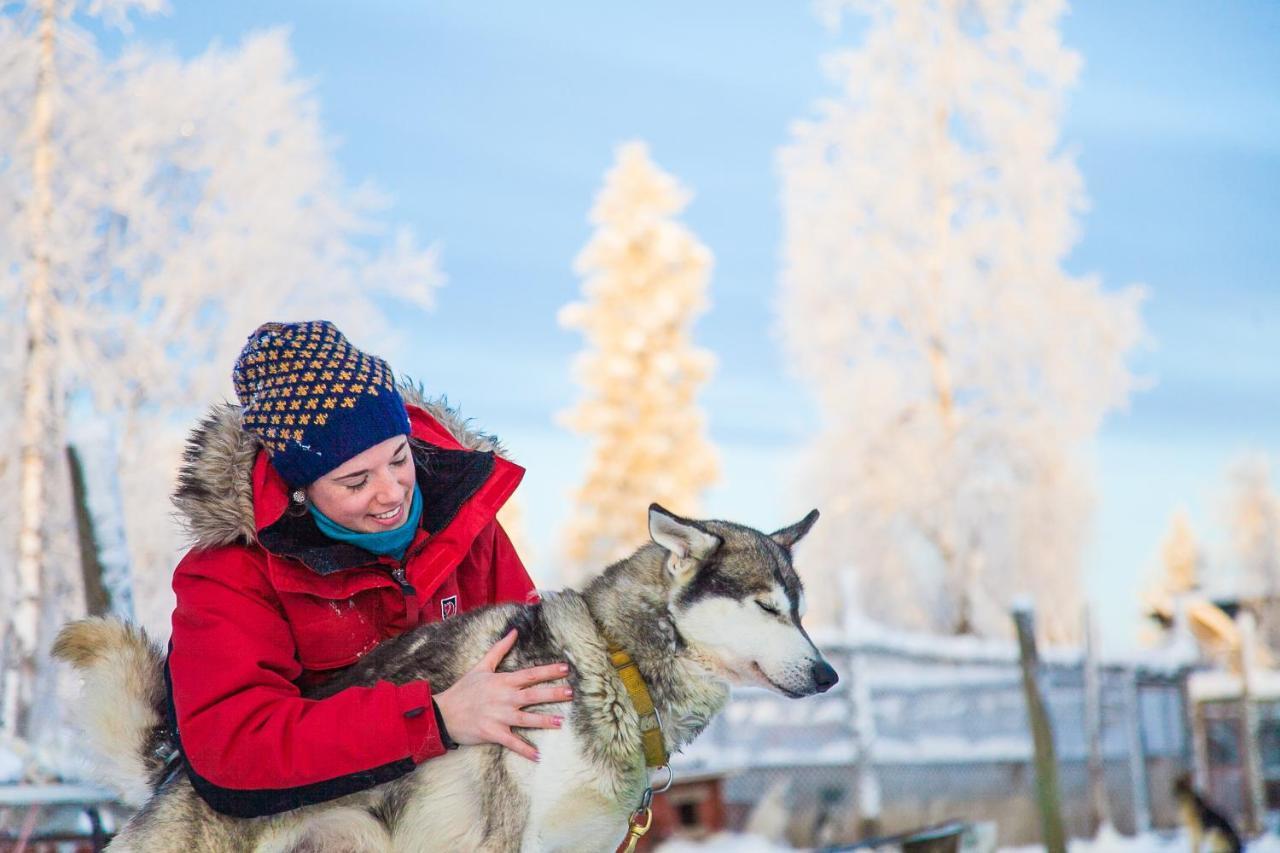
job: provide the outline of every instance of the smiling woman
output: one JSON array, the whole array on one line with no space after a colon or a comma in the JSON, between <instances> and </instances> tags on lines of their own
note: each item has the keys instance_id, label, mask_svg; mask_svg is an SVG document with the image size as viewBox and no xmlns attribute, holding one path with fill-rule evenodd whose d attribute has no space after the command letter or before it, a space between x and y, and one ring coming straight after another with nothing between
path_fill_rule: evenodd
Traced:
<instances>
[{"instance_id":1,"label":"smiling woman","mask_svg":"<svg viewBox=\"0 0 1280 853\"><path fill-rule=\"evenodd\" d=\"M416 493L414 472L410 457L407 436L394 436L371 447L308 486L304 491L312 512L324 530L323 520L357 533L379 533L406 526L408 516L415 501Z\"/></svg>"},{"instance_id":2,"label":"smiling woman","mask_svg":"<svg viewBox=\"0 0 1280 853\"><path fill-rule=\"evenodd\" d=\"M492 647L481 663L438 693L425 681L351 688L323 699L303 699L302 688L326 681L390 636L476 607L537 599L528 575L494 515L517 487L524 471L498 454L494 442L463 429L448 410L403 396L387 363L354 347L330 322L268 323L252 333L232 372L240 405L220 407L193 433L176 498L197 544L174 571L175 608L169 660L170 710L193 788L217 811L239 817L262 816L342 796L394 779L457 745L495 742L533 760L537 752L511 727L558 728L559 717L525 712L523 707L569 699L569 688L544 684L566 674L560 662L504 674L494 671L515 641L514 632Z\"/></svg>"}]
</instances>

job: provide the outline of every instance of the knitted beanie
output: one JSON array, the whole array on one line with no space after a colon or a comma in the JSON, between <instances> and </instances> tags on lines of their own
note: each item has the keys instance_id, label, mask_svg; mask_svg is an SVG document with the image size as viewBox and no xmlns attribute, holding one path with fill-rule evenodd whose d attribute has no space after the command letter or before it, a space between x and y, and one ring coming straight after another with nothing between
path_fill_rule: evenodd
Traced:
<instances>
[{"instance_id":1,"label":"knitted beanie","mask_svg":"<svg viewBox=\"0 0 1280 853\"><path fill-rule=\"evenodd\" d=\"M242 427L256 436L268 450L273 466L291 487L305 486L369 448L389 438L410 433L409 419L387 362L354 348L335 326L325 320L297 323L266 323L251 334L231 374L242 409Z\"/></svg>"}]
</instances>

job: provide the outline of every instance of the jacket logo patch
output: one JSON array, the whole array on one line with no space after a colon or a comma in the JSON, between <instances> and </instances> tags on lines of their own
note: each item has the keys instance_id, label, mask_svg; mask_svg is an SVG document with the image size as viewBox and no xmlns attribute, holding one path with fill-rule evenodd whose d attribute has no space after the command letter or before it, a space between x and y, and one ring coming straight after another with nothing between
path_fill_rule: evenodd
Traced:
<instances>
[{"instance_id":1,"label":"jacket logo patch","mask_svg":"<svg viewBox=\"0 0 1280 853\"><path fill-rule=\"evenodd\" d=\"M452 595L441 600L441 619L445 619L457 615L458 609L458 599L457 595Z\"/></svg>"}]
</instances>

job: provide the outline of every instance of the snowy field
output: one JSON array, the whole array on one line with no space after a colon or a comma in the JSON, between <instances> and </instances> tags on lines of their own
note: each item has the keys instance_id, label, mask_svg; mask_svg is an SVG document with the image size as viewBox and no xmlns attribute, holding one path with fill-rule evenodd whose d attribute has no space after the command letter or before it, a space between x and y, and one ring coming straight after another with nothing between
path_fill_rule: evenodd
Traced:
<instances>
[{"instance_id":1,"label":"snowy field","mask_svg":"<svg viewBox=\"0 0 1280 853\"><path fill-rule=\"evenodd\" d=\"M1137 837L1128 837L1112 832L1104 832L1092 840L1073 839L1069 845L1069 853L1187 853L1191 848L1184 833L1164 834L1148 834ZM701 843L673 840L656 847L657 853L780 853L793 850L756 836L720 833ZM1245 849L1251 853L1280 853L1280 836L1272 835L1263 837L1248 844ZM1000 848L998 853L1040 853L1045 849L1039 845ZM986 853L966 846L962 853Z\"/></svg>"},{"instance_id":2,"label":"snowy field","mask_svg":"<svg viewBox=\"0 0 1280 853\"><path fill-rule=\"evenodd\" d=\"M1163 834L1148 834L1136 837L1128 837L1112 832L1104 832L1092 840L1072 840L1069 845L1069 853L1188 853L1191 846L1185 833ZM1280 836L1268 835L1247 844L1245 849L1251 853L1280 853ZM1039 844L1001 849L1000 853L1038 853L1044 849Z\"/></svg>"}]
</instances>

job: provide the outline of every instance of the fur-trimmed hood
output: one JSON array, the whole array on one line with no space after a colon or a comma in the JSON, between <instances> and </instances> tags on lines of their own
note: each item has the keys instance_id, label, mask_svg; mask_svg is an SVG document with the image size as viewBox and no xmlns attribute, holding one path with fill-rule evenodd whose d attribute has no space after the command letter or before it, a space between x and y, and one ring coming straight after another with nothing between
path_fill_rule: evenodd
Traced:
<instances>
[{"instance_id":1,"label":"fur-trimmed hood","mask_svg":"<svg viewBox=\"0 0 1280 853\"><path fill-rule=\"evenodd\" d=\"M189 435L172 501L192 547L203 549L255 542L257 537L253 488L253 472L258 452L263 447L255 436L241 427L241 406L229 403L214 405ZM465 449L493 453L506 459L506 451L495 436L478 430L442 397L428 400L419 384L401 381L399 390L406 405L424 410Z\"/></svg>"}]
</instances>

